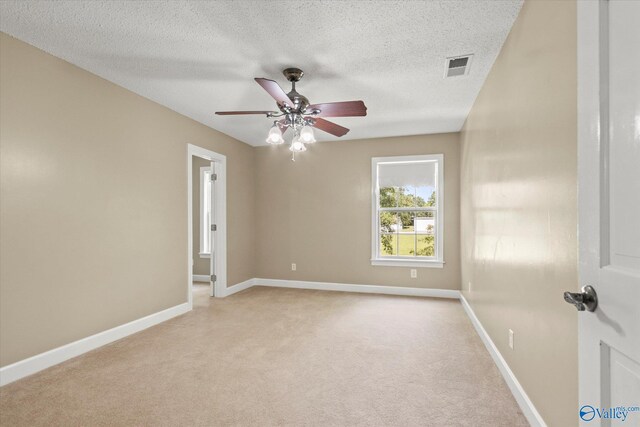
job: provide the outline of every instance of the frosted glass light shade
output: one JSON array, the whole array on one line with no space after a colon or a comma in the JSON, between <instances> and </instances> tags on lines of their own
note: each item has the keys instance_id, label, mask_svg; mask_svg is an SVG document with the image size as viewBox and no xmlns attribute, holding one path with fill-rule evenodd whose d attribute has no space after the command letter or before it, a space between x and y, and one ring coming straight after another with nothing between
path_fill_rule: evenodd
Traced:
<instances>
[{"instance_id":1,"label":"frosted glass light shade","mask_svg":"<svg viewBox=\"0 0 640 427\"><path fill-rule=\"evenodd\" d=\"M300 139L297 135L292 141L289 149L293 152L303 152L307 149L305 145Z\"/></svg>"},{"instance_id":2,"label":"frosted glass light shade","mask_svg":"<svg viewBox=\"0 0 640 427\"><path fill-rule=\"evenodd\" d=\"M300 134L300 141L301 141L305 144L307 144L316 142L316 141L313 130L310 126L306 125L301 129Z\"/></svg>"},{"instance_id":3,"label":"frosted glass light shade","mask_svg":"<svg viewBox=\"0 0 640 427\"><path fill-rule=\"evenodd\" d=\"M269 131L266 141L268 143L274 145L276 145L284 143L284 139L283 139L281 130L278 126L274 124Z\"/></svg>"}]
</instances>

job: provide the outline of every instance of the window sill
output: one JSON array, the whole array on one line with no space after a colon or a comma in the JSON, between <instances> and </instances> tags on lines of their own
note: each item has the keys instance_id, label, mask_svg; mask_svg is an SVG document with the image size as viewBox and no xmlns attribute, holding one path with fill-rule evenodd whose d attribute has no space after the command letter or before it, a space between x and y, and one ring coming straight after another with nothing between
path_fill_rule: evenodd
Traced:
<instances>
[{"instance_id":1,"label":"window sill","mask_svg":"<svg viewBox=\"0 0 640 427\"><path fill-rule=\"evenodd\" d=\"M210 253L206 253L200 252L199 254L200 258L210 258L211 256L211 254Z\"/></svg>"},{"instance_id":2,"label":"window sill","mask_svg":"<svg viewBox=\"0 0 640 427\"><path fill-rule=\"evenodd\" d=\"M371 259L371 266L388 266L403 267L426 268L444 268L444 261L438 260L421 260L399 259Z\"/></svg>"}]
</instances>

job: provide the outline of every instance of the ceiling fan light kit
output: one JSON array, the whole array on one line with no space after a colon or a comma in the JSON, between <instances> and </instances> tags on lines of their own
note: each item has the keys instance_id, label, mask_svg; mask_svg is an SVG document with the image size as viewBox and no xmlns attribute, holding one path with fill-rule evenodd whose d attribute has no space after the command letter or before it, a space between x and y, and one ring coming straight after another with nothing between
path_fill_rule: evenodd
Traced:
<instances>
[{"instance_id":1,"label":"ceiling fan light kit","mask_svg":"<svg viewBox=\"0 0 640 427\"><path fill-rule=\"evenodd\" d=\"M266 141L266 142L273 145L279 145L285 142L283 138L282 133L276 121L269 131Z\"/></svg>"},{"instance_id":2,"label":"ceiling fan light kit","mask_svg":"<svg viewBox=\"0 0 640 427\"><path fill-rule=\"evenodd\" d=\"M333 135L340 137L348 133L349 129L324 119L321 117L343 117L366 116L367 108L363 101L352 101L315 104L310 104L308 99L296 91L295 85L305 73L297 68L288 68L283 70L283 74L292 85L291 91L287 94L275 81L264 78L255 78L256 82L274 98L279 111L238 111L216 112L217 115L231 115L264 114L268 118L281 118L274 122L267 135L266 142L271 145L279 145L285 143L283 135L290 127L294 134L289 147L292 152L292 160L295 160L295 154L306 151L306 145L316 142L313 127Z\"/></svg>"},{"instance_id":3,"label":"ceiling fan light kit","mask_svg":"<svg viewBox=\"0 0 640 427\"><path fill-rule=\"evenodd\" d=\"M300 133L300 139L303 143L308 144L310 144L316 142L312 127L308 125L306 125L301 128Z\"/></svg>"},{"instance_id":4,"label":"ceiling fan light kit","mask_svg":"<svg viewBox=\"0 0 640 427\"><path fill-rule=\"evenodd\" d=\"M293 153L294 156L295 156L295 153L302 152L306 151L307 149L305 144L300 140L299 136L294 136L294 137L289 148ZM295 162L295 157L292 158Z\"/></svg>"}]
</instances>

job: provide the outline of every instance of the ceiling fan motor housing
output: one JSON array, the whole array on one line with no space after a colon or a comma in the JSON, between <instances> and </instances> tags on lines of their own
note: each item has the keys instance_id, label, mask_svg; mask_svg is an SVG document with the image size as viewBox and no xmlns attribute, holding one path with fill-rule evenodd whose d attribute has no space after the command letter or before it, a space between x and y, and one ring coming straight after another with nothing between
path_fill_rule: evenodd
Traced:
<instances>
[{"instance_id":1,"label":"ceiling fan motor housing","mask_svg":"<svg viewBox=\"0 0 640 427\"><path fill-rule=\"evenodd\" d=\"M294 108L293 111L299 113L303 113L309 105L309 100L304 96L300 94L293 89L287 95L291 100L294 104ZM285 112L285 110L279 105L278 105L281 111Z\"/></svg>"}]
</instances>

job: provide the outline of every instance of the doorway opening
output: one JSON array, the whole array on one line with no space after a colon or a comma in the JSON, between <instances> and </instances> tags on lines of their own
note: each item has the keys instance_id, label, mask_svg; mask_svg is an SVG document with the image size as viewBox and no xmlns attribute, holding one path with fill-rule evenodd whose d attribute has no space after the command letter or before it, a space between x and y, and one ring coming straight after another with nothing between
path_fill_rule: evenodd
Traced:
<instances>
[{"instance_id":1,"label":"doorway opening","mask_svg":"<svg viewBox=\"0 0 640 427\"><path fill-rule=\"evenodd\" d=\"M226 288L226 156L188 143L187 158L188 182L188 303L192 308L194 292L199 295L207 294L213 297L224 297Z\"/></svg>"}]
</instances>

